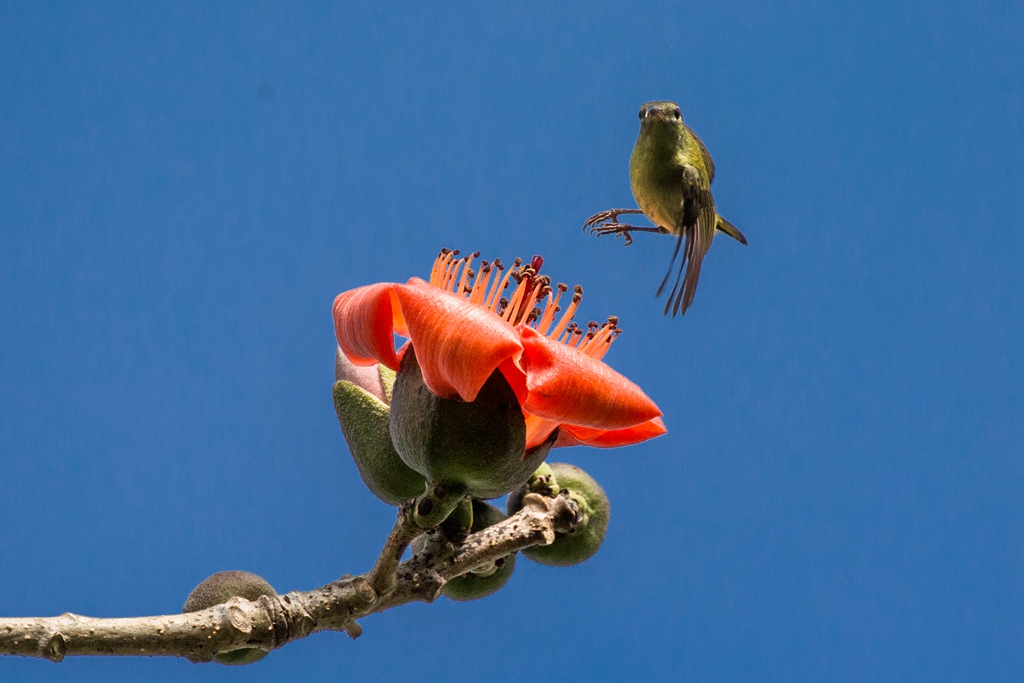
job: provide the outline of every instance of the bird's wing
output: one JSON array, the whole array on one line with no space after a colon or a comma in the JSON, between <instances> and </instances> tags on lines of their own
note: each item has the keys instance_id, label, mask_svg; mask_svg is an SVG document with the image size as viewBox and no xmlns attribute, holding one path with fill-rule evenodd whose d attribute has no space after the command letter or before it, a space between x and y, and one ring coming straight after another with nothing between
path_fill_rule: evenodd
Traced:
<instances>
[{"instance_id":1,"label":"bird's wing","mask_svg":"<svg viewBox=\"0 0 1024 683\"><path fill-rule=\"evenodd\" d=\"M708 173L709 178L708 180L709 184L714 181L715 173L715 167L711 155L702 141L692 129L687 126L685 127L697 144L703 161Z\"/></svg>"},{"instance_id":2,"label":"bird's wing","mask_svg":"<svg viewBox=\"0 0 1024 683\"><path fill-rule=\"evenodd\" d=\"M673 316L686 311L693 301L700 273L703 258L709 249L716 229L717 216L709 181L696 167L688 165L683 167L681 180L684 188L684 197L680 212L680 242L684 241L683 258L680 263L675 282L666 302L665 315L671 310ZM669 272L658 291L659 296L673 268L670 262Z\"/></svg>"},{"instance_id":3,"label":"bird's wing","mask_svg":"<svg viewBox=\"0 0 1024 683\"><path fill-rule=\"evenodd\" d=\"M673 304L673 315L680 311L684 314L694 299L704 256L710 248L715 229L717 216L710 190L697 192L697 199L699 212L696 225L687 231L687 249L685 255L688 264L682 281L682 285Z\"/></svg>"}]
</instances>

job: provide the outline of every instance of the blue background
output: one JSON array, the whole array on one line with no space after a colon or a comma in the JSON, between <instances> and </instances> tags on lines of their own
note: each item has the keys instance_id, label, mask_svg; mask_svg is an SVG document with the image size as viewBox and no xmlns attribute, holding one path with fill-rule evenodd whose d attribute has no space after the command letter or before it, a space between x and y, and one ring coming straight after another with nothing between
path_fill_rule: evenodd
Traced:
<instances>
[{"instance_id":1,"label":"blue background","mask_svg":"<svg viewBox=\"0 0 1024 683\"><path fill-rule=\"evenodd\" d=\"M813 3L799 2L589 3L573 8L537 3L388 4L34 3L0 3L0 614L125 616L175 612L193 586L213 571L236 568L259 572L279 590L308 589L370 566L394 517L360 483L330 405L334 347L330 307L336 293L361 284L424 275L442 245L509 259L541 252L554 279L586 287L582 319L618 314L625 330L607 360L643 387L664 409L669 435L629 450L562 450L552 458L581 464L605 486L614 504L608 542L592 562L566 570L521 563L507 588L484 601L411 606L368 618L359 642L335 633L314 635L243 669L146 659L0 660L0 680L521 680L558 671L596 680L803 681L1018 681L1024 670L1024 295L1022 219L1024 176L1024 13L1020 3ZM683 319L664 318L653 295L670 255L670 239L642 234L631 248L581 235L582 220L599 209L633 205L626 171L641 102L675 99L716 158L718 209L747 233L748 249L720 236L706 261L695 305Z\"/></svg>"}]
</instances>

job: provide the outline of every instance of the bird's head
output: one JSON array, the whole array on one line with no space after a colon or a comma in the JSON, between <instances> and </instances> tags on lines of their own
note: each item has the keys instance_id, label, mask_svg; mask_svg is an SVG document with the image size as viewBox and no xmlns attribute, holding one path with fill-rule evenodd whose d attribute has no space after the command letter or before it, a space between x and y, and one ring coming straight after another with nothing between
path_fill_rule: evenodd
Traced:
<instances>
[{"instance_id":1,"label":"bird's head","mask_svg":"<svg viewBox=\"0 0 1024 683\"><path fill-rule=\"evenodd\" d=\"M675 127L682 126L683 122L683 118L679 107L676 103L669 101L656 101L643 104L640 109L639 116L641 123L641 127L644 128L654 125Z\"/></svg>"}]
</instances>

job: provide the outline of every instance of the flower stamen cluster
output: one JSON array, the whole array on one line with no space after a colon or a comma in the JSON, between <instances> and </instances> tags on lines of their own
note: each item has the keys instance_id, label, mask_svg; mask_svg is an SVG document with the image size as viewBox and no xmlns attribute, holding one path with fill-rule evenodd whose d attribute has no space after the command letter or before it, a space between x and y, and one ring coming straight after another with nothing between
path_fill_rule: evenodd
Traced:
<instances>
[{"instance_id":1,"label":"flower stamen cluster","mask_svg":"<svg viewBox=\"0 0 1024 683\"><path fill-rule=\"evenodd\" d=\"M481 255L479 251L459 259L459 250L442 249L431 270L429 284L490 310L512 325L523 324L530 326L542 335L567 345L597 360L601 360L621 331L617 316L610 316L605 323L590 321L585 330L572 320L582 300L583 288L575 284L569 305L555 325L555 320L562 311L560 304L561 298L570 288L559 282L553 289L549 276L538 274L544 259L536 255L528 265L517 258L503 277L504 267L500 259L481 262L479 272L472 268L473 261ZM510 282L517 283L511 298L499 297L509 286Z\"/></svg>"}]
</instances>

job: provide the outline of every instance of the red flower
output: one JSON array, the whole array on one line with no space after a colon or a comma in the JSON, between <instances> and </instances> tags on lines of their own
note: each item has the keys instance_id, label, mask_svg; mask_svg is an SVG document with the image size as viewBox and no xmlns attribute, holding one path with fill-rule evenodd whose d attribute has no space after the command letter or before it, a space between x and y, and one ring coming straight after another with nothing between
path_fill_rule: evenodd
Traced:
<instances>
[{"instance_id":1,"label":"red flower","mask_svg":"<svg viewBox=\"0 0 1024 683\"><path fill-rule=\"evenodd\" d=\"M560 283L553 291L548 277L537 275L543 261L537 256L528 267L518 260L504 276L502 262L482 263L479 273L470 268L475 255L463 258L446 250L436 259L429 282L414 277L405 284L378 283L343 292L336 298L333 309L337 339L342 350L355 365L370 365L378 361L397 372L404 347L396 352L393 334L407 337L414 347L426 386L437 396L472 401L495 368L500 370L518 396L527 424L527 449L543 442L556 428L561 428L556 446L583 445L610 447L634 444L666 433L659 408L633 383L601 361L619 331L614 316L604 324L590 323L586 331L571 321L583 294L578 285L566 310L557 323L560 297L569 289ZM516 285L510 298L499 298L511 279Z\"/></svg>"}]
</instances>

